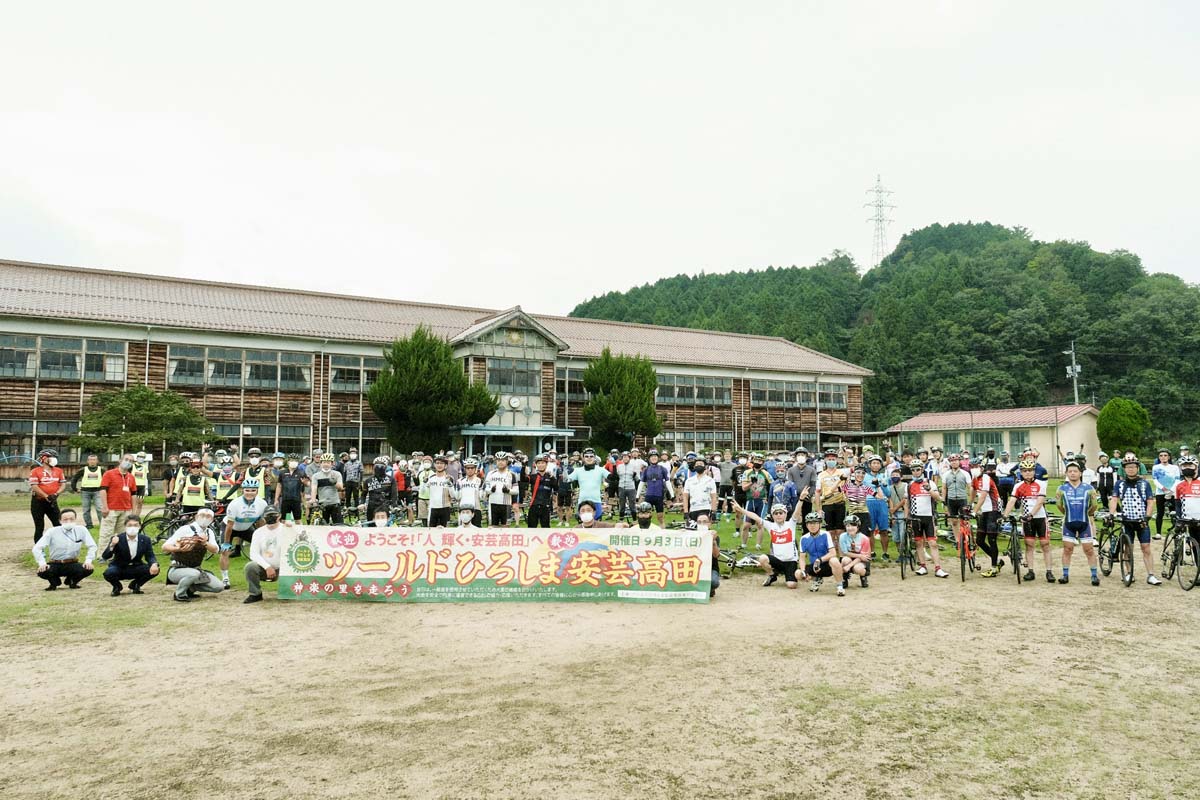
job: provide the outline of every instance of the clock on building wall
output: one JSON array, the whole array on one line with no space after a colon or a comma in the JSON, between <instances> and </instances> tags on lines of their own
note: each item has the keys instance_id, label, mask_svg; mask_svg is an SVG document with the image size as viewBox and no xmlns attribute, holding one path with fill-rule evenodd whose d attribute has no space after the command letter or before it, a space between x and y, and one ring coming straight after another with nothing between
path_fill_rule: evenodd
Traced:
<instances>
[{"instance_id":1,"label":"clock on building wall","mask_svg":"<svg viewBox=\"0 0 1200 800\"><path fill-rule=\"evenodd\" d=\"M515 410L521 408L521 400L516 397L511 397L508 402L508 404L511 408Z\"/></svg>"}]
</instances>

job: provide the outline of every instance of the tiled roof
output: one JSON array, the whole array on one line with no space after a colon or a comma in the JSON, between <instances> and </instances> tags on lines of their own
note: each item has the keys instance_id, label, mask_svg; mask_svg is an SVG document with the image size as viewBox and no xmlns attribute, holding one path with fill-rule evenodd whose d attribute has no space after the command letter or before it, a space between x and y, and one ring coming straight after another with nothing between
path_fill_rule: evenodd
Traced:
<instances>
[{"instance_id":1,"label":"tiled roof","mask_svg":"<svg viewBox=\"0 0 1200 800\"><path fill-rule=\"evenodd\" d=\"M1090 404L1068 405L974 411L936 412L927 412L908 419L889 428L888 432L909 432L995 428L1005 428L1044 427L1064 423L1086 412L1098 413L1097 409Z\"/></svg>"},{"instance_id":2,"label":"tiled roof","mask_svg":"<svg viewBox=\"0 0 1200 800\"><path fill-rule=\"evenodd\" d=\"M0 260L0 315L44 317L187 329L223 329L255 334L376 343L406 336L422 323L447 340L498 313L494 310L221 283L114 271ZM563 357L592 358L608 345L614 353L638 354L659 363L864 377L871 371L780 338L534 314L530 315L569 345Z\"/></svg>"}]
</instances>

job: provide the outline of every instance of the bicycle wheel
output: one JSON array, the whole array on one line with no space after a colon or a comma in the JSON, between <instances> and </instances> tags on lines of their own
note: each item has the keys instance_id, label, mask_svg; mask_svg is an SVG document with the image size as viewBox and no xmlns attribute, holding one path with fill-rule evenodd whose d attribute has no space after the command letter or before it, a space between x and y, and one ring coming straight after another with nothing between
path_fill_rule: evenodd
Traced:
<instances>
[{"instance_id":1,"label":"bicycle wheel","mask_svg":"<svg viewBox=\"0 0 1200 800\"><path fill-rule=\"evenodd\" d=\"M154 545L159 545L168 538L169 534L167 531L169 524L163 515L159 515L143 522L142 532L149 537Z\"/></svg>"},{"instance_id":2,"label":"bicycle wheel","mask_svg":"<svg viewBox=\"0 0 1200 800\"><path fill-rule=\"evenodd\" d=\"M1161 555L1161 572L1163 580L1168 581L1174 577L1177 565L1182 556L1183 550L1183 541L1172 532L1164 543Z\"/></svg>"},{"instance_id":3,"label":"bicycle wheel","mask_svg":"<svg viewBox=\"0 0 1200 800\"><path fill-rule=\"evenodd\" d=\"M1132 586L1134 576L1134 568L1133 545L1132 537L1128 533L1124 532L1120 536L1118 552L1119 565L1121 570L1122 581L1126 587Z\"/></svg>"},{"instance_id":4,"label":"bicycle wheel","mask_svg":"<svg viewBox=\"0 0 1200 800\"><path fill-rule=\"evenodd\" d=\"M961 582L965 582L967 567L967 537L960 528L957 538L957 546L960 563L960 574Z\"/></svg>"},{"instance_id":5,"label":"bicycle wheel","mask_svg":"<svg viewBox=\"0 0 1200 800\"><path fill-rule=\"evenodd\" d=\"M906 524L902 526L899 558L902 581L906 579L906 573L911 565L910 561L911 555L911 541Z\"/></svg>"},{"instance_id":6,"label":"bicycle wheel","mask_svg":"<svg viewBox=\"0 0 1200 800\"><path fill-rule=\"evenodd\" d=\"M1182 540L1179 560L1176 566L1176 577L1182 589L1189 591L1200 582L1200 545L1189 535L1185 535Z\"/></svg>"},{"instance_id":7,"label":"bicycle wheel","mask_svg":"<svg viewBox=\"0 0 1200 800\"><path fill-rule=\"evenodd\" d=\"M1116 542L1112 537L1112 531L1108 530L1104 530L1100 532L1100 540L1097 546L1099 548L1097 553L1100 563L1100 572L1103 572L1105 578L1112 575L1112 562L1114 558L1116 546Z\"/></svg>"},{"instance_id":8,"label":"bicycle wheel","mask_svg":"<svg viewBox=\"0 0 1200 800\"><path fill-rule=\"evenodd\" d=\"M1009 550L1008 554L1019 586L1022 581L1021 568L1021 550L1020 541L1016 532L1015 524L1010 534Z\"/></svg>"}]
</instances>

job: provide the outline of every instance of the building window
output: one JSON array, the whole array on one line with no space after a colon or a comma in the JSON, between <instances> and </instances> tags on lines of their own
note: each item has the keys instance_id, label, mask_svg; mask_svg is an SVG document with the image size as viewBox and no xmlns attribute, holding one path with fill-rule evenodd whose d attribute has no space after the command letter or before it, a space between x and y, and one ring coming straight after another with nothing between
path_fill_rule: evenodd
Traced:
<instances>
[{"instance_id":1,"label":"building window","mask_svg":"<svg viewBox=\"0 0 1200 800\"><path fill-rule=\"evenodd\" d=\"M222 348L208 348L208 384L214 386L238 387L242 386L243 367L241 350Z\"/></svg>"},{"instance_id":2,"label":"building window","mask_svg":"<svg viewBox=\"0 0 1200 800\"><path fill-rule=\"evenodd\" d=\"M35 337L15 335L0 335L0 376L6 377L29 378L35 377L37 360Z\"/></svg>"},{"instance_id":3,"label":"building window","mask_svg":"<svg viewBox=\"0 0 1200 800\"><path fill-rule=\"evenodd\" d=\"M363 357L363 390L364 392L372 386L376 381L385 364L383 357Z\"/></svg>"},{"instance_id":4,"label":"building window","mask_svg":"<svg viewBox=\"0 0 1200 800\"><path fill-rule=\"evenodd\" d=\"M278 360L278 353L267 351L247 350L245 354L245 388L272 389L278 388L278 377L279 373Z\"/></svg>"},{"instance_id":5,"label":"building window","mask_svg":"<svg viewBox=\"0 0 1200 800\"><path fill-rule=\"evenodd\" d=\"M38 449L48 448L56 450L60 461L70 463L79 463L79 448L71 448L68 444L69 439L79 432L79 421L66 421L44 420L37 422L36 427Z\"/></svg>"},{"instance_id":6,"label":"building window","mask_svg":"<svg viewBox=\"0 0 1200 800\"><path fill-rule=\"evenodd\" d=\"M697 405L731 405L732 379L723 378L659 374L658 381L657 402L664 404Z\"/></svg>"},{"instance_id":7,"label":"building window","mask_svg":"<svg viewBox=\"0 0 1200 800\"><path fill-rule=\"evenodd\" d=\"M84 358L84 379L91 381L124 382L126 361L125 354L125 344L119 341L99 340L88 339L86 343L86 352Z\"/></svg>"},{"instance_id":8,"label":"building window","mask_svg":"<svg viewBox=\"0 0 1200 800\"><path fill-rule=\"evenodd\" d=\"M289 455L294 455L301 457L309 451L311 430L310 426L288 425L279 425L278 430L278 449Z\"/></svg>"},{"instance_id":9,"label":"building window","mask_svg":"<svg viewBox=\"0 0 1200 800\"><path fill-rule=\"evenodd\" d=\"M973 455L982 455L989 449L993 449L997 452L1003 449L1003 439L1002 432L997 430L987 430L985 431L973 431L968 434L968 448Z\"/></svg>"},{"instance_id":10,"label":"building window","mask_svg":"<svg viewBox=\"0 0 1200 800\"><path fill-rule=\"evenodd\" d=\"M16 461L20 457L32 457L34 424L32 420L22 420L0 419L0 459L7 463Z\"/></svg>"},{"instance_id":11,"label":"building window","mask_svg":"<svg viewBox=\"0 0 1200 800\"><path fill-rule=\"evenodd\" d=\"M362 387L361 374L361 358L353 356L344 356L334 355L331 360L331 390L342 392L360 392Z\"/></svg>"},{"instance_id":12,"label":"building window","mask_svg":"<svg viewBox=\"0 0 1200 800\"><path fill-rule=\"evenodd\" d=\"M751 380L751 405L756 406L790 408L815 407L817 396L817 383L765 380Z\"/></svg>"},{"instance_id":13,"label":"building window","mask_svg":"<svg viewBox=\"0 0 1200 800\"><path fill-rule=\"evenodd\" d=\"M489 358L487 362L487 388L494 393L505 394L531 395L539 393L541 366L540 362L515 359Z\"/></svg>"},{"instance_id":14,"label":"building window","mask_svg":"<svg viewBox=\"0 0 1200 800\"><path fill-rule=\"evenodd\" d=\"M585 402L590 398L583 384L583 369L556 368L556 397L565 399L572 402Z\"/></svg>"},{"instance_id":15,"label":"building window","mask_svg":"<svg viewBox=\"0 0 1200 800\"><path fill-rule=\"evenodd\" d=\"M284 352L279 355L280 362L279 369L279 389L308 390L311 386L312 359L311 355L303 353L290 353Z\"/></svg>"},{"instance_id":16,"label":"building window","mask_svg":"<svg viewBox=\"0 0 1200 800\"><path fill-rule=\"evenodd\" d=\"M1030 446L1030 432L1027 430L1014 430L1009 432L1009 449L1013 455L1017 455L1025 448Z\"/></svg>"},{"instance_id":17,"label":"building window","mask_svg":"<svg viewBox=\"0 0 1200 800\"><path fill-rule=\"evenodd\" d=\"M171 345L169 349L168 370L168 383L176 385L203 385L205 380L205 349L201 347Z\"/></svg>"},{"instance_id":18,"label":"building window","mask_svg":"<svg viewBox=\"0 0 1200 800\"><path fill-rule=\"evenodd\" d=\"M361 432L361 439L359 452L364 461L370 460L379 455L391 455L392 449L386 440L386 428L382 426L370 426L364 425Z\"/></svg>"},{"instance_id":19,"label":"building window","mask_svg":"<svg viewBox=\"0 0 1200 800\"><path fill-rule=\"evenodd\" d=\"M844 409L847 407L847 385L843 384L838 384L820 383L818 389L819 404L821 408Z\"/></svg>"},{"instance_id":20,"label":"building window","mask_svg":"<svg viewBox=\"0 0 1200 800\"><path fill-rule=\"evenodd\" d=\"M946 453L954 451L956 452L961 450L961 441L959 432L947 432L943 434L943 449Z\"/></svg>"},{"instance_id":21,"label":"building window","mask_svg":"<svg viewBox=\"0 0 1200 800\"><path fill-rule=\"evenodd\" d=\"M42 337L40 357L39 378L44 379L80 380L83 343L81 339L73 339Z\"/></svg>"},{"instance_id":22,"label":"building window","mask_svg":"<svg viewBox=\"0 0 1200 800\"><path fill-rule=\"evenodd\" d=\"M755 431L750 434L751 450L760 451L765 454L791 451L802 446L814 451L817 446L817 439L815 433L803 433L792 431Z\"/></svg>"},{"instance_id":23,"label":"building window","mask_svg":"<svg viewBox=\"0 0 1200 800\"><path fill-rule=\"evenodd\" d=\"M242 426L240 450L244 452L256 447L260 449L265 456L269 458L276 448L276 426L272 424L247 423Z\"/></svg>"}]
</instances>

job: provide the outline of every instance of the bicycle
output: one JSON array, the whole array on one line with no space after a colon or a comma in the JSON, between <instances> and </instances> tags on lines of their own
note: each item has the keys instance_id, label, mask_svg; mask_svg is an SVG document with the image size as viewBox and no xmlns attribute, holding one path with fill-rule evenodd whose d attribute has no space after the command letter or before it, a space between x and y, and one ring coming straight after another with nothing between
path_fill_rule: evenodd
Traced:
<instances>
[{"instance_id":1,"label":"bicycle","mask_svg":"<svg viewBox=\"0 0 1200 800\"><path fill-rule=\"evenodd\" d=\"M915 559L913 539L907 524L907 518L899 515L893 515L893 522L899 537L897 560L900 566L902 580L906 580L906 573L914 568Z\"/></svg>"},{"instance_id":2,"label":"bicycle","mask_svg":"<svg viewBox=\"0 0 1200 800\"><path fill-rule=\"evenodd\" d=\"M1095 516L1096 521L1100 523L1100 528L1097 542L1099 566L1102 573L1106 578L1111 575L1118 544L1117 540L1119 535L1116 531L1118 524L1115 515L1109 512L1097 512Z\"/></svg>"},{"instance_id":3,"label":"bicycle","mask_svg":"<svg viewBox=\"0 0 1200 800\"><path fill-rule=\"evenodd\" d=\"M1172 529L1164 545L1162 554L1163 574L1164 579L1169 580L1174 576L1184 591L1189 591L1200 582L1200 547L1191 535L1186 521L1179 519L1177 515L1172 515Z\"/></svg>"},{"instance_id":4,"label":"bicycle","mask_svg":"<svg viewBox=\"0 0 1200 800\"><path fill-rule=\"evenodd\" d=\"M1134 562L1133 537L1129 530L1130 525L1142 526L1145 521L1141 519L1133 520L1120 519L1121 531L1117 534L1113 531L1106 531L1106 536L1102 539L1104 546L1100 555L1101 567L1106 576L1110 574L1114 561L1120 566L1122 583L1128 588L1132 585L1134 578ZM1107 561L1107 570L1103 569Z\"/></svg>"},{"instance_id":5,"label":"bicycle","mask_svg":"<svg viewBox=\"0 0 1200 800\"><path fill-rule=\"evenodd\" d=\"M974 516L969 508L963 508L954 522L948 513L946 514L947 524L953 528L955 546L959 556L961 581L965 582L968 570L973 573L977 570L974 532L971 526L971 520Z\"/></svg>"},{"instance_id":6,"label":"bicycle","mask_svg":"<svg viewBox=\"0 0 1200 800\"><path fill-rule=\"evenodd\" d=\"M1021 571L1023 552L1023 537L1018 534L1018 530L1023 530L1023 522L1014 514L1010 514L1001 526L1001 533L1008 534L1009 542L1007 554L1012 564L1018 585L1023 581Z\"/></svg>"}]
</instances>

